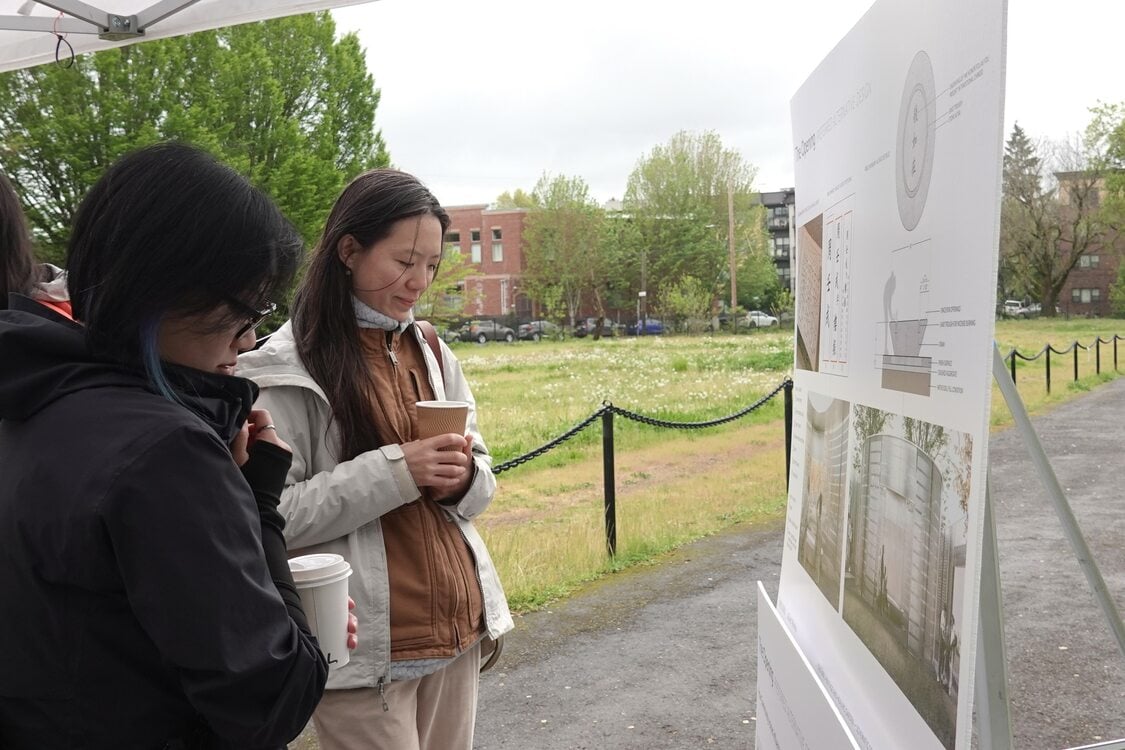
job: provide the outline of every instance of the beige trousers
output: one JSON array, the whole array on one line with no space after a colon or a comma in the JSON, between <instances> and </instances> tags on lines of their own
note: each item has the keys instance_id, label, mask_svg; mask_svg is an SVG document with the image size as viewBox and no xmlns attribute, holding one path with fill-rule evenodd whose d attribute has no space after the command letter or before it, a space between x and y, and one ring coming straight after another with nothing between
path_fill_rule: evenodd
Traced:
<instances>
[{"instance_id":1,"label":"beige trousers","mask_svg":"<svg viewBox=\"0 0 1125 750\"><path fill-rule=\"evenodd\" d=\"M415 680L391 683L384 690L383 696L374 688L327 690L313 715L321 750L468 750L472 749L477 703L480 657L479 642L443 669ZM383 709L384 697L388 709Z\"/></svg>"}]
</instances>

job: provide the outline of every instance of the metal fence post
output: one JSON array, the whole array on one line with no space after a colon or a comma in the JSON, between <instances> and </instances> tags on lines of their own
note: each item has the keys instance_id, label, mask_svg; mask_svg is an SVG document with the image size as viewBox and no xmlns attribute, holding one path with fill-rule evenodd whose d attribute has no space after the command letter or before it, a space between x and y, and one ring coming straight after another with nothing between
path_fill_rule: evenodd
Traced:
<instances>
[{"instance_id":1,"label":"metal fence post","mask_svg":"<svg viewBox=\"0 0 1125 750\"><path fill-rule=\"evenodd\" d=\"M1051 390L1051 356L1052 350L1049 344L1046 349L1046 391L1049 396Z\"/></svg>"},{"instance_id":2,"label":"metal fence post","mask_svg":"<svg viewBox=\"0 0 1125 750\"><path fill-rule=\"evenodd\" d=\"M1078 342L1074 340L1073 347L1073 358L1074 380L1076 383L1079 378L1079 369L1078 346Z\"/></svg>"},{"instance_id":3,"label":"metal fence post","mask_svg":"<svg viewBox=\"0 0 1125 750\"><path fill-rule=\"evenodd\" d=\"M1115 333L1113 342L1114 346L1113 351L1114 370L1117 371L1118 367L1118 353L1117 342L1119 337Z\"/></svg>"},{"instance_id":4,"label":"metal fence post","mask_svg":"<svg viewBox=\"0 0 1125 750\"><path fill-rule=\"evenodd\" d=\"M787 379L784 384L784 413L785 433L786 481L787 493L789 488L791 469L791 444L793 428L793 380Z\"/></svg>"},{"instance_id":5,"label":"metal fence post","mask_svg":"<svg viewBox=\"0 0 1125 750\"><path fill-rule=\"evenodd\" d=\"M604 506L607 550L610 557L616 557L616 510L614 464L613 409L603 406L602 421L603 443L603 464Z\"/></svg>"},{"instance_id":6,"label":"metal fence post","mask_svg":"<svg viewBox=\"0 0 1125 750\"><path fill-rule=\"evenodd\" d=\"M1012 382L1015 383L1016 381L1016 350L1014 349L1009 353L1010 363L1010 371Z\"/></svg>"},{"instance_id":7,"label":"metal fence post","mask_svg":"<svg viewBox=\"0 0 1125 750\"><path fill-rule=\"evenodd\" d=\"M1096 374L1100 374L1100 345L1101 341L1100 335L1095 339L1096 367Z\"/></svg>"}]
</instances>

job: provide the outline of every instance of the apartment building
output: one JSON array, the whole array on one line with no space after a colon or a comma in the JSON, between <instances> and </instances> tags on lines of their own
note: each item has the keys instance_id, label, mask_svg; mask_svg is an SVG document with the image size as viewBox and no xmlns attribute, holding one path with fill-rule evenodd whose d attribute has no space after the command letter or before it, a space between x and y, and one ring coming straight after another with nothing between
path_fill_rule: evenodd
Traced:
<instances>
[{"instance_id":1,"label":"apartment building","mask_svg":"<svg viewBox=\"0 0 1125 750\"><path fill-rule=\"evenodd\" d=\"M525 265L523 250L523 232L527 214L527 209L490 209L488 203L445 207L452 221L446 236L447 244L457 247L474 268L474 273L465 280L464 295L470 301L464 312L467 317L484 317L493 318L514 317L524 321L531 317L532 302L520 289L520 278Z\"/></svg>"},{"instance_id":2,"label":"apartment building","mask_svg":"<svg viewBox=\"0 0 1125 750\"><path fill-rule=\"evenodd\" d=\"M794 216L795 188L785 188L778 191L760 193L759 199L761 204L766 210L766 227L769 238L769 248L781 286L785 289L792 291L792 270L795 266L793 254L796 250Z\"/></svg>"}]
</instances>

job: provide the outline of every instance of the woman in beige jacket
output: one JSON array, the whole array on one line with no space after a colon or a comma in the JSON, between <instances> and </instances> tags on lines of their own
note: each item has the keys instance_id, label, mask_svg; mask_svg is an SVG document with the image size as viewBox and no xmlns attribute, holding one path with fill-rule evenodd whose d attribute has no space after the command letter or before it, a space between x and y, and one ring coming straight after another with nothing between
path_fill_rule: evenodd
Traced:
<instances>
[{"instance_id":1,"label":"woman in beige jacket","mask_svg":"<svg viewBox=\"0 0 1125 750\"><path fill-rule=\"evenodd\" d=\"M413 305L433 280L441 257L448 216L429 191L412 176L393 170L375 170L357 177L338 198L294 302L292 318L262 347L241 357L239 374L255 381L262 389L259 406L269 410L278 429L293 449L293 463L281 503L291 553L332 552L343 555L353 566L350 588L364 635L348 664L334 671L315 719L322 749L378 748L471 749L481 645L511 629L512 621L494 565L471 521L489 505L496 489L491 460L477 426L475 401L454 354L441 342L443 371L413 320ZM461 400L470 403L467 433L417 439L416 400Z\"/></svg>"}]
</instances>

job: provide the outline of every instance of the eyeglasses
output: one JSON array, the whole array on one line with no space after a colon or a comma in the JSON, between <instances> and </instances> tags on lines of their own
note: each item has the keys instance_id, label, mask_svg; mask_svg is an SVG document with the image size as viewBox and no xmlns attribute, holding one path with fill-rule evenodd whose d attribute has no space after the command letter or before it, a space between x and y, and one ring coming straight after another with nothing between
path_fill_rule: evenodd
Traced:
<instances>
[{"instance_id":1,"label":"eyeglasses","mask_svg":"<svg viewBox=\"0 0 1125 750\"><path fill-rule=\"evenodd\" d=\"M260 325L263 321L277 310L276 303L269 302L265 309L258 310L233 297L226 297L226 302L230 306L237 312L247 318L248 322L239 329L235 335L234 339L240 339L249 331Z\"/></svg>"}]
</instances>

